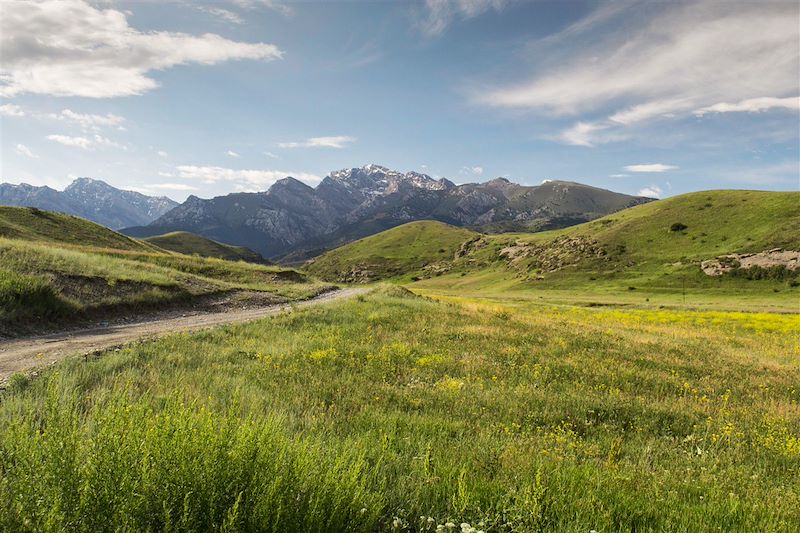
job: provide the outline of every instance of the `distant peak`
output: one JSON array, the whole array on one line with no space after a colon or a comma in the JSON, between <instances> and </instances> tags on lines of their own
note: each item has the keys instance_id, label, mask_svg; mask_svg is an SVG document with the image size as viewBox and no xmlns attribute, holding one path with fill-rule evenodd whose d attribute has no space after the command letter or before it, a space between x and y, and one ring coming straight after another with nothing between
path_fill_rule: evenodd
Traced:
<instances>
[{"instance_id":1,"label":"distant peak","mask_svg":"<svg viewBox=\"0 0 800 533\"><path fill-rule=\"evenodd\" d=\"M105 182L101 180L96 179L87 177L78 177L70 184L65 188L65 191L90 187L103 187L110 188L111 186Z\"/></svg>"},{"instance_id":2,"label":"distant peak","mask_svg":"<svg viewBox=\"0 0 800 533\"><path fill-rule=\"evenodd\" d=\"M308 185L301 181L291 176L287 176L276 181L270 188L271 189L274 187L280 188L301 189L312 189Z\"/></svg>"},{"instance_id":3,"label":"distant peak","mask_svg":"<svg viewBox=\"0 0 800 533\"><path fill-rule=\"evenodd\" d=\"M362 171L363 170L367 172L380 172L384 173L389 172L388 168L380 165L374 164L367 164L362 167Z\"/></svg>"}]
</instances>

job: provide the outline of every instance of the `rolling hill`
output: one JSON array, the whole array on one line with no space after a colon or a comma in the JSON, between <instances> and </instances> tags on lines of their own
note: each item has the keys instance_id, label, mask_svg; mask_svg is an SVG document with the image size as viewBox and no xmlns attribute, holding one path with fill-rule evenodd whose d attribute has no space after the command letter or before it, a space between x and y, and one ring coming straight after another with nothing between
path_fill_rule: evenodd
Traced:
<instances>
[{"instance_id":1,"label":"rolling hill","mask_svg":"<svg viewBox=\"0 0 800 533\"><path fill-rule=\"evenodd\" d=\"M324 279L343 281L425 278L417 284L421 287L492 290L560 290L613 293L637 290L673 290L678 286L777 289L792 281L800 271L777 268L735 269L721 276L707 276L701 268L702 263L729 254L762 253L773 249L800 250L800 193L719 190L687 194L630 208L594 221L563 229L536 233L509 233L496 235L455 232L456 228L439 225L429 231L418 231L415 248L423 251L404 256L402 247L410 224L326 252L307 267ZM754 285L751 278L772 278L759 285ZM367 271L367 275L353 276L349 269ZM382 245L392 253L381 253Z\"/></svg>"},{"instance_id":2,"label":"rolling hill","mask_svg":"<svg viewBox=\"0 0 800 533\"><path fill-rule=\"evenodd\" d=\"M121 234L100 225L76 216L42 210L37 208L0 206L0 237L31 241L40 241L76 245L112 248L119 250L130 250L152 252L158 249L144 242Z\"/></svg>"},{"instance_id":3,"label":"rolling hill","mask_svg":"<svg viewBox=\"0 0 800 533\"><path fill-rule=\"evenodd\" d=\"M245 261L255 263L265 263L264 258L259 254L245 247L228 245L192 233L179 231L157 236L145 238L144 240L163 249L188 255L196 255L222 259L230 261Z\"/></svg>"},{"instance_id":4,"label":"rolling hill","mask_svg":"<svg viewBox=\"0 0 800 533\"><path fill-rule=\"evenodd\" d=\"M451 261L461 244L480 235L469 230L434 221L420 221L408 223L350 243L326 253L306 264L305 269L324 280L348 282L364 282L395 277L409 277L437 271L438 266Z\"/></svg>"},{"instance_id":5,"label":"rolling hill","mask_svg":"<svg viewBox=\"0 0 800 533\"><path fill-rule=\"evenodd\" d=\"M741 255L718 260L736 267L719 276L707 275L703 269L704 262L732 254L758 254L763 258L776 248L795 252L784 254L797 257L800 249L800 193L745 191L707 191L683 195L636 207L578 226L550 232L485 236L471 243L464 255L449 263L447 272L439 277L420 281L419 288L453 291L478 290L485 294L514 292L563 302L633 303L637 305L683 305L687 291L691 294L688 301L703 304L716 302L722 307L740 308L747 301L767 309L798 310L798 269L786 261L750 268L739 267Z\"/></svg>"},{"instance_id":6,"label":"rolling hill","mask_svg":"<svg viewBox=\"0 0 800 533\"><path fill-rule=\"evenodd\" d=\"M94 223L72 216L29 208L2 207L0 211L0 336L43 330L97 317L108 319L179 306L210 305L226 301L241 306L250 301L261 303L279 302L311 296L328 287L294 270L245 262L186 255L164 250L152 244L127 237Z\"/></svg>"}]
</instances>

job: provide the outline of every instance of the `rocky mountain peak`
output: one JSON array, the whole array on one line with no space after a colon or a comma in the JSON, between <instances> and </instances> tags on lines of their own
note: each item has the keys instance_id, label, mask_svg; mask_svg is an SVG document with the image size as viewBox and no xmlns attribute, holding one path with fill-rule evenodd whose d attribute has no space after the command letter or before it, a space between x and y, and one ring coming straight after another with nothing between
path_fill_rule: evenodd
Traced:
<instances>
[{"instance_id":1,"label":"rocky mountain peak","mask_svg":"<svg viewBox=\"0 0 800 533\"><path fill-rule=\"evenodd\" d=\"M136 224L148 223L163 215L179 204L165 197L151 197L137 192L118 189L101 180L85 177L76 179L61 192L47 187L39 187L28 185L20 186L4 184L0 185L0 204L40 208L79 216L114 229L119 229Z\"/></svg>"}]
</instances>

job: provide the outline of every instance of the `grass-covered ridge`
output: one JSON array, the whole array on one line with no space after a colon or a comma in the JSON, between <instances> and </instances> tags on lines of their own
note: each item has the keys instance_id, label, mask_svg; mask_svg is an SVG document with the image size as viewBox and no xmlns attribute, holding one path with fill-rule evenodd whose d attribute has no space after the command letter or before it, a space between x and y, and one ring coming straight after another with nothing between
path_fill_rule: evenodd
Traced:
<instances>
[{"instance_id":1,"label":"grass-covered ridge","mask_svg":"<svg viewBox=\"0 0 800 533\"><path fill-rule=\"evenodd\" d=\"M638 305L711 305L737 308L757 301L761 307L797 311L797 300L800 295L797 270L772 279L752 280L742 276L707 277L700 268L702 261L735 252L760 252L776 248L800 250L800 193L745 191L706 191L683 195L631 208L588 223L561 230L537 233L486 235L470 243L468 252L448 264L444 275L419 282L419 287L436 291L480 291L486 294L520 294L524 298L536 297L556 301L581 301L585 303L634 303Z\"/></svg>"},{"instance_id":2,"label":"grass-covered ridge","mask_svg":"<svg viewBox=\"0 0 800 533\"><path fill-rule=\"evenodd\" d=\"M124 250L155 251L156 248L136 239L131 238L100 225L75 216L47 211L35 208L0 206L0 237L11 239L85 246L104 247Z\"/></svg>"},{"instance_id":3,"label":"grass-covered ridge","mask_svg":"<svg viewBox=\"0 0 800 533\"><path fill-rule=\"evenodd\" d=\"M92 317L104 317L154 310L177 305L187 305L209 296L238 292L258 293L259 301L283 301L307 297L316 294L327 286L294 270L259 264L193 256L169 252L150 244L132 239L80 218L24 208L0 208L0 268L0 336L40 330Z\"/></svg>"},{"instance_id":4,"label":"grass-covered ridge","mask_svg":"<svg viewBox=\"0 0 800 533\"><path fill-rule=\"evenodd\" d=\"M196 255L224 259L230 261L245 261L257 263L266 263L261 255L245 247L225 244L186 231L177 231L157 236L148 237L143 240L166 250L188 255Z\"/></svg>"},{"instance_id":5,"label":"grass-covered ridge","mask_svg":"<svg viewBox=\"0 0 800 533\"><path fill-rule=\"evenodd\" d=\"M367 281L399 277L408 278L415 275L424 275L436 271L437 263L450 261L463 242L478 234L469 230L434 221L420 221L405 224L345 245L325 253L306 266L309 271L323 279L331 281Z\"/></svg>"},{"instance_id":6,"label":"grass-covered ridge","mask_svg":"<svg viewBox=\"0 0 800 533\"><path fill-rule=\"evenodd\" d=\"M685 194L627 209L588 223L557 231L518 237L524 241L538 243L549 240L556 236L582 237L591 238L611 251L624 249L625 258L638 264L661 264L667 262L700 260L731 252L758 252L777 247L792 249L800 249L800 193L727 190L718 190Z\"/></svg>"},{"instance_id":7,"label":"grass-covered ridge","mask_svg":"<svg viewBox=\"0 0 800 533\"><path fill-rule=\"evenodd\" d=\"M800 321L792 316L555 307L526 302L478 302L461 297L435 303L394 289L350 301L201 333L175 335L151 344L137 345L89 361L67 360L37 379L15 378L0 403L0 528L8 531L216 529L239 531L430 531L464 523L487 532L590 531L791 531L800 521L800 364Z\"/></svg>"}]
</instances>

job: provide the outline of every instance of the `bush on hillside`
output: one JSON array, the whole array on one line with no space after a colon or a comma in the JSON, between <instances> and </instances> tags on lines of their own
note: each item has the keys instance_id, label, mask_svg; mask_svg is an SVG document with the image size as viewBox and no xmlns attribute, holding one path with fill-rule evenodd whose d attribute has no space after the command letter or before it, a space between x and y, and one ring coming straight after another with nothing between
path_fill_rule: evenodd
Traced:
<instances>
[{"instance_id":1,"label":"bush on hillside","mask_svg":"<svg viewBox=\"0 0 800 533\"><path fill-rule=\"evenodd\" d=\"M670 231L674 232L678 232L686 230L688 226L680 222L675 222L677 223L673 223L670 227Z\"/></svg>"}]
</instances>

